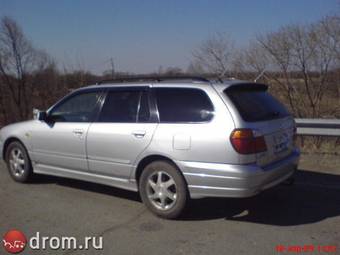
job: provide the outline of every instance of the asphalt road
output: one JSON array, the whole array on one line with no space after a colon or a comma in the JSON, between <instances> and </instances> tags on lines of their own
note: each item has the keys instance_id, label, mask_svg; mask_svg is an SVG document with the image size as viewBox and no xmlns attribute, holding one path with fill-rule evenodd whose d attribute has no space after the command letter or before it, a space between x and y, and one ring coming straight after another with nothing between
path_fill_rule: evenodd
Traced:
<instances>
[{"instance_id":1,"label":"asphalt road","mask_svg":"<svg viewBox=\"0 0 340 255\"><path fill-rule=\"evenodd\" d=\"M313 245L313 247L331 245L337 245L337 253L309 252L302 254L340 254L340 169L329 171L312 171L302 163L296 177L296 184L290 187L282 186L269 190L253 198L243 199L205 199L193 201L183 218L176 221L162 220L149 213L142 204L137 194L109 187L78 181L52 177L41 177L30 184L18 184L11 180L3 163L0 163L0 229L3 235L8 229L20 229L28 238L39 232L41 236L75 236L80 241L87 236L103 236L104 247L102 251L88 250L78 250L74 251L56 250L33 251L28 248L21 254L168 254L299 254L295 252L276 252L276 245L297 246ZM1 246L0 254L7 254Z\"/></svg>"}]
</instances>

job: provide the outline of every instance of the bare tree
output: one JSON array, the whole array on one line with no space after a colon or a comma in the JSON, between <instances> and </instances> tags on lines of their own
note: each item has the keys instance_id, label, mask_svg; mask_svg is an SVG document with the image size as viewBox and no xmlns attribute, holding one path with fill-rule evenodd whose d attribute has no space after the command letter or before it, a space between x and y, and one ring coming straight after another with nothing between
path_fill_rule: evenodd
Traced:
<instances>
[{"instance_id":1,"label":"bare tree","mask_svg":"<svg viewBox=\"0 0 340 255\"><path fill-rule=\"evenodd\" d=\"M8 112L4 109L6 109L5 96L6 98L5 90L2 88L4 87L0 85L0 127L1 127L3 123L7 123L9 118L8 116ZM2 123L1 124L1 119L4 122Z\"/></svg>"},{"instance_id":2,"label":"bare tree","mask_svg":"<svg viewBox=\"0 0 340 255\"><path fill-rule=\"evenodd\" d=\"M183 74L183 72L181 68L177 67L168 67L162 74L166 75L167 76L174 76Z\"/></svg>"},{"instance_id":3,"label":"bare tree","mask_svg":"<svg viewBox=\"0 0 340 255\"><path fill-rule=\"evenodd\" d=\"M193 53L194 61L192 64L192 67L197 66L203 67L206 71L212 73L220 75L218 76L223 76L227 74L231 67L232 57L233 57L234 43L227 35L218 33L213 36L209 39L201 44Z\"/></svg>"},{"instance_id":4,"label":"bare tree","mask_svg":"<svg viewBox=\"0 0 340 255\"><path fill-rule=\"evenodd\" d=\"M330 52L330 54L335 54L335 59L332 68L335 69L335 80L338 81L340 80L340 27L339 29L340 23L340 16L328 16L321 20L319 24L319 31L320 29L327 39L327 41L323 42L321 42L324 46L326 49L327 47ZM340 85L337 81L337 86L338 104L340 108Z\"/></svg>"},{"instance_id":5,"label":"bare tree","mask_svg":"<svg viewBox=\"0 0 340 255\"><path fill-rule=\"evenodd\" d=\"M30 113L29 106L31 105L30 98L32 91L32 85L30 82L30 74L40 68L44 65L44 61L40 61L45 54L33 48L31 44L27 39L18 24L12 19L8 17L2 17L0 24L0 76L1 82L8 90L11 99L15 108L16 114L12 114L13 117L18 116L20 120L28 117Z\"/></svg>"},{"instance_id":6,"label":"bare tree","mask_svg":"<svg viewBox=\"0 0 340 255\"><path fill-rule=\"evenodd\" d=\"M194 60L190 62L187 68L186 73L194 75L201 75L205 73L206 72L202 66L199 62Z\"/></svg>"},{"instance_id":7,"label":"bare tree","mask_svg":"<svg viewBox=\"0 0 340 255\"><path fill-rule=\"evenodd\" d=\"M322 103L326 91L329 86L330 81L329 79L331 71L339 67L339 59L337 55L337 50L340 43L339 37L340 29L340 24L338 19L328 17L315 24L304 26L293 25L282 27L279 31L258 37L258 42L267 53L269 57L268 60L271 66L272 70L277 71L272 73L271 79L284 90L288 99L291 108L297 116L314 117L320 116Z\"/></svg>"},{"instance_id":8,"label":"bare tree","mask_svg":"<svg viewBox=\"0 0 340 255\"><path fill-rule=\"evenodd\" d=\"M340 16L328 16L323 19L322 19L318 25L323 34L325 34L328 40L328 47L335 52L337 58L340 59L340 44L339 46L340 38L340 34L339 30L340 30L339 26L340 22Z\"/></svg>"},{"instance_id":9,"label":"bare tree","mask_svg":"<svg viewBox=\"0 0 340 255\"><path fill-rule=\"evenodd\" d=\"M233 73L238 77L244 76L244 74L249 73L248 77L244 77L252 80L258 79L267 80L266 70L270 70L270 63L267 58L269 58L267 53L260 44L256 41L252 41L247 48L235 51L234 58L232 66Z\"/></svg>"}]
</instances>

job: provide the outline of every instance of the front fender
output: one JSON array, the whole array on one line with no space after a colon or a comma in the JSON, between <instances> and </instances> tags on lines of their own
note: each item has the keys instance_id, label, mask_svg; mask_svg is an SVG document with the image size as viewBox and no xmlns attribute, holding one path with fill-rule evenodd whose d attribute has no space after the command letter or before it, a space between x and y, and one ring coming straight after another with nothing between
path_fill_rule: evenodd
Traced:
<instances>
[{"instance_id":1,"label":"front fender","mask_svg":"<svg viewBox=\"0 0 340 255\"><path fill-rule=\"evenodd\" d=\"M37 121L35 120L30 120L32 121L18 122L20 123L11 124L2 128L0 131L0 155L1 159L4 159L5 148L9 143L12 139L18 140L24 145L30 155L31 150L32 152L32 145L31 138L32 140L32 135L31 131L33 126L35 125Z\"/></svg>"}]
</instances>

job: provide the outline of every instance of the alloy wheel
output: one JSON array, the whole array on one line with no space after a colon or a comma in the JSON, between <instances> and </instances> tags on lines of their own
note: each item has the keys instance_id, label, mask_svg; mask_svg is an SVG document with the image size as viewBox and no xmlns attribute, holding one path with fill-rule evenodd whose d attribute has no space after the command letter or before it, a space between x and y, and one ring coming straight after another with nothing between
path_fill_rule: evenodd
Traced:
<instances>
[{"instance_id":1,"label":"alloy wheel","mask_svg":"<svg viewBox=\"0 0 340 255\"><path fill-rule=\"evenodd\" d=\"M172 208L175 204L177 199L177 193L176 184L173 178L167 173L163 171L158 171L150 175L147 181L147 196L149 200L157 209L164 210L168 210Z\"/></svg>"},{"instance_id":2,"label":"alloy wheel","mask_svg":"<svg viewBox=\"0 0 340 255\"><path fill-rule=\"evenodd\" d=\"M19 148L16 147L11 150L10 154L9 163L11 172L12 170L13 175L17 177L21 177L24 174L25 170L25 161L24 156L22 152Z\"/></svg>"}]
</instances>

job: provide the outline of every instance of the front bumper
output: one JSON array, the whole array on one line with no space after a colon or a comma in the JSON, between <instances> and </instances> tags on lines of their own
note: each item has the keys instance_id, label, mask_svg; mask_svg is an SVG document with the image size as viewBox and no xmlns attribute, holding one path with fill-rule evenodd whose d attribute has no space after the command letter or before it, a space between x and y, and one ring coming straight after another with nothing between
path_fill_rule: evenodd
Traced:
<instances>
[{"instance_id":1,"label":"front bumper","mask_svg":"<svg viewBox=\"0 0 340 255\"><path fill-rule=\"evenodd\" d=\"M193 162L183 161L176 161L176 162L182 171L187 182L191 198L212 197L248 197L253 196L264 190L274 186L282 182L292 176L297 167L300 154L298 150L295 150L291 155L284 159L269 165L263 168L255 164L243 165L220 164L212 163Z\"/></svg>"}]
</instances>

